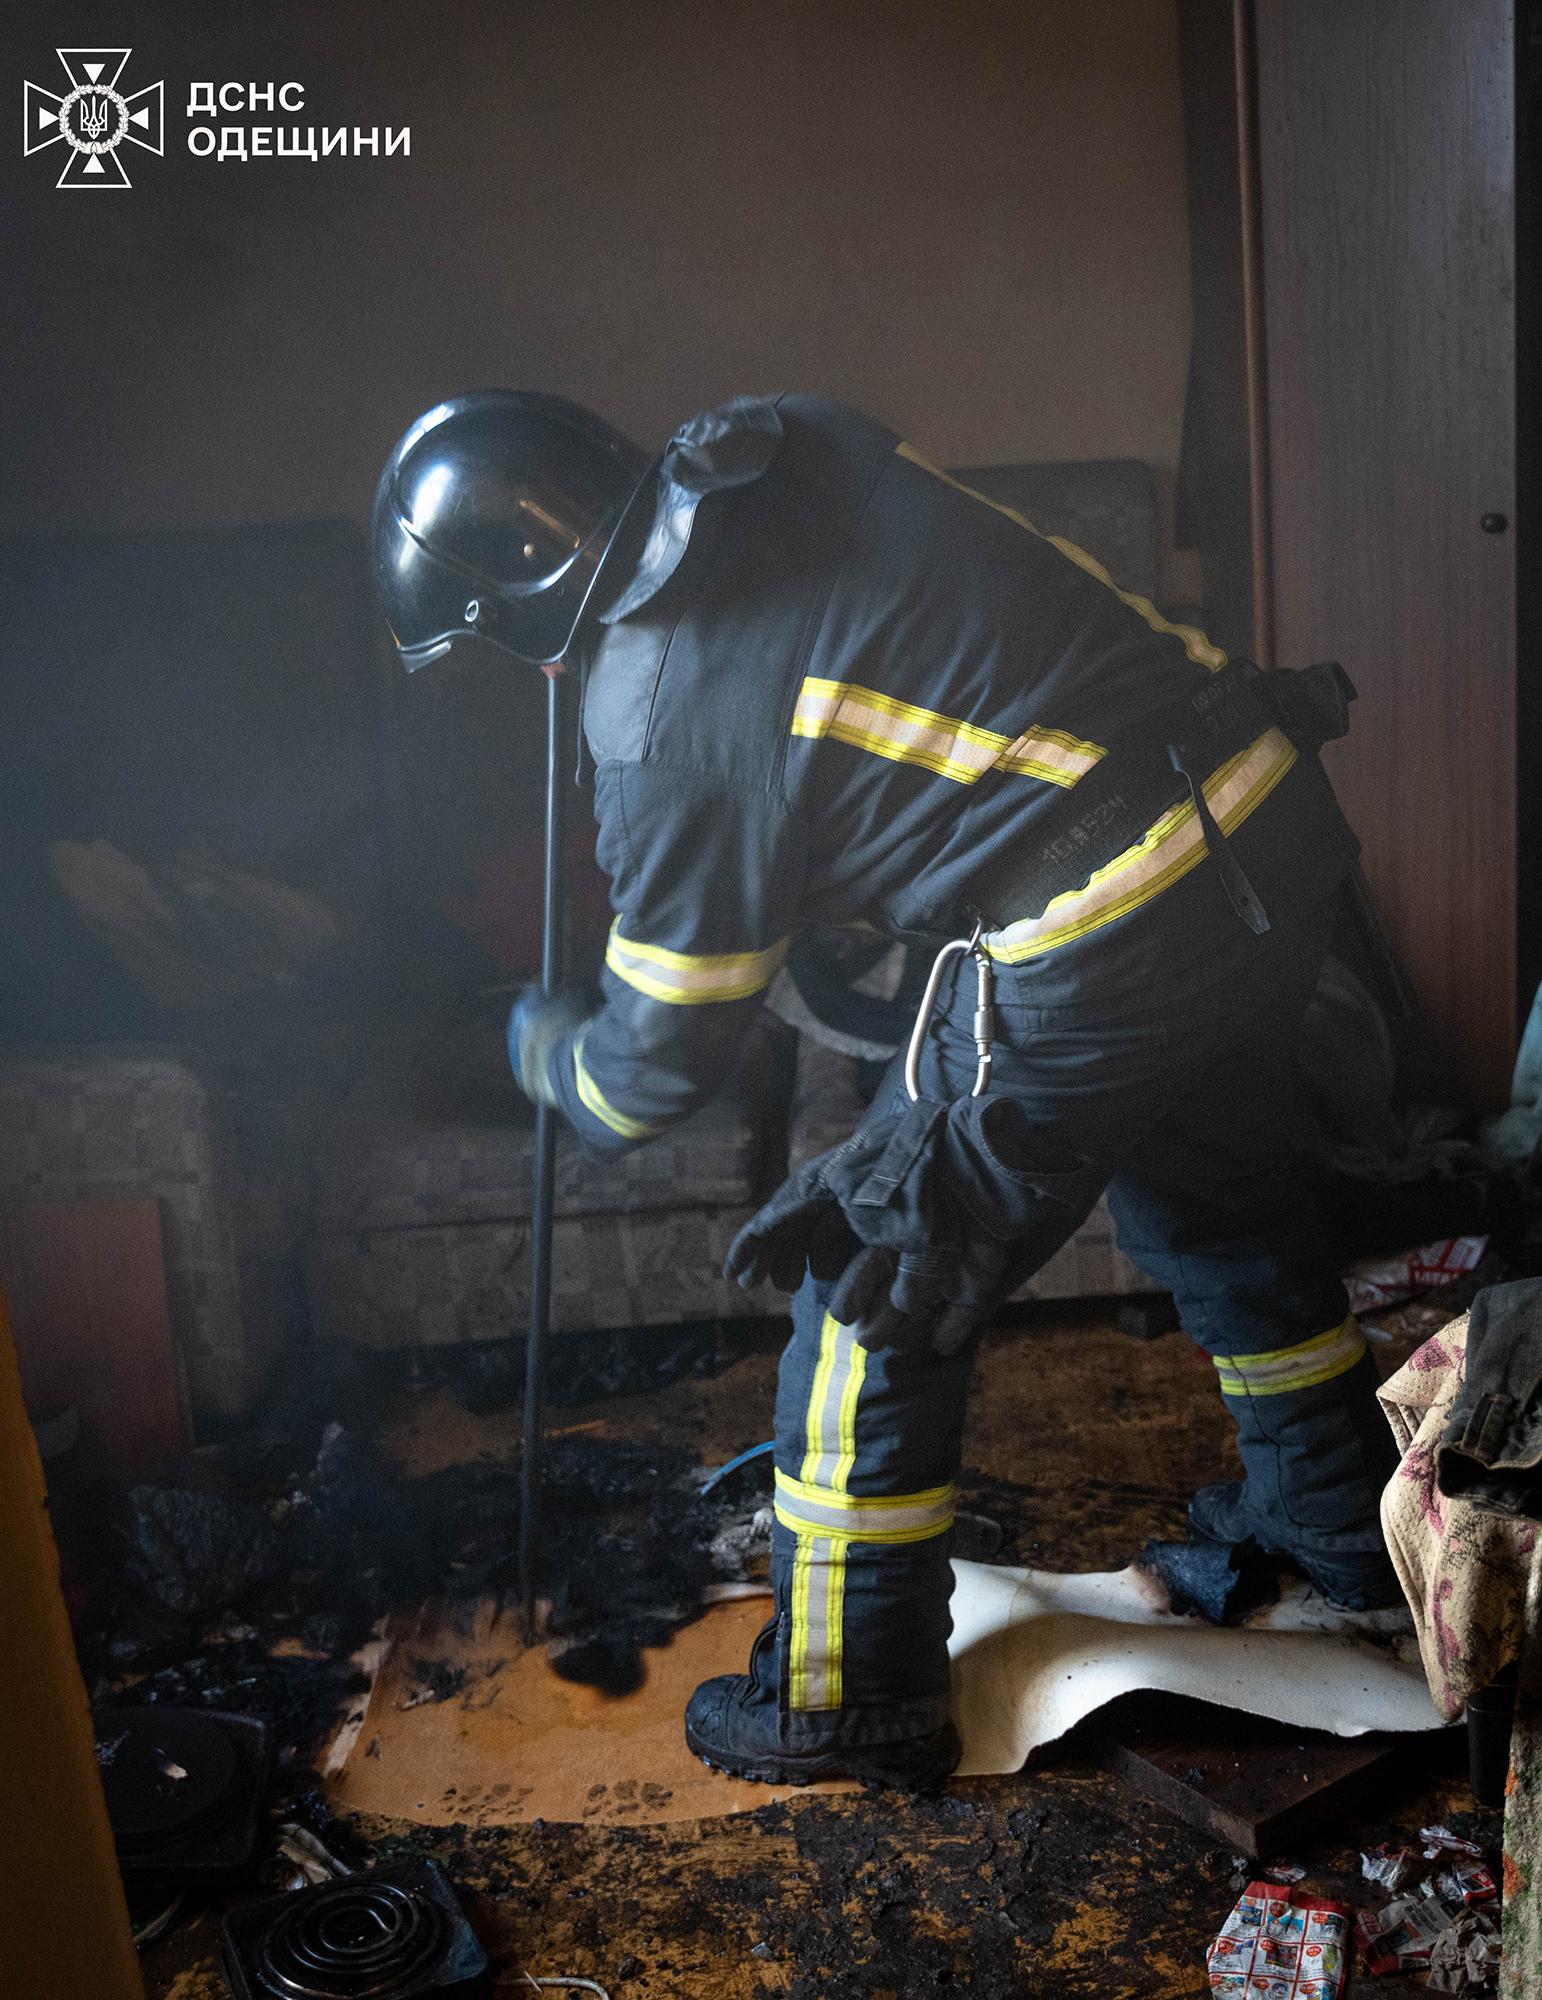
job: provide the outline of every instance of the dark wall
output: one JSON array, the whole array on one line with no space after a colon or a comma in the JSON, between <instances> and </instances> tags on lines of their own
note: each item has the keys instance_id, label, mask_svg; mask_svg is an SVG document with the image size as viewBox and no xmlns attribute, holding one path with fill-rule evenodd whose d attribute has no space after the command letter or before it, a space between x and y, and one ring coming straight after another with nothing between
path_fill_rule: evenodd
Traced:
<instances>
[{"instance_id":1,"label":"dark wall","mask_svg":"<svg viewBox=\"0 0 1542 2000\"><path fill-rule=\"evenodd\" d=\"M197 7L120 1L113 30L135 48L125 87L166 77L169 145L164 161L130 154L133 190L112 194L56 193L50 155L4 160L6 255L17 353L1 417L0 527L185 525L322 514L359 516L388 443L411 416L445 392L483 382L530 383L585 398L652 443L690 410L749 387L819 386L869 405L946 461L1133 455L1172 473L1180 429L1190 316L1174 0L964 0L944 8L839 0L445 0L319 0ZM188 157L183 112L189 80L251 77L306 84L304 123L412 126L411 159L223 164ZM56 44L100 39L100 9L62 0L8 44L17 71L47 82Z\"/></svg>"},{"instance_id":2,"label":"dark wall","mask_svg":"<svg viewBox=\"0 0 1542 2000\"><path fill-rule=\"evenodd\" d=\"M1168 496L1181 432L1190 309L1175 0L960 0L946 7L850 0L381 0L116 0L112 33L133 49L124 90L166 78L167 156L127 151L129 191L56 191L59 150L0 163L9 391L0 401L0 532L139 531L334 517L362 523L380 463L406 422L443 395L485 382L539 386L586 400L653 446L689 412L747 388L818 387L867 405L946 463L1121 456L1151 461ZM541 691L535 677L454 665L408 682L390 676L397 781L385 800L395 893L423 913L467 892L496 841L535 832ZM411 157L221 163L188 154L188 84L229 79L302 83L304 113L253 113L262 123L412 127ZM0 640L2 691L32 721L16 756L32 767L32 740L68 741L72 714L124 649L82 661L79 621ZM207 589L257 630L207 664L225 737L260 742L305 714L263 664L263 643L284 644L289 609L233 597L218 574ZM186 622L167 597L163 636L143 605L93 604L94 618L133 617L146 729L160 740L183 726L175 676L154 664ZM55 46L93 43L106 33L96 0L57 0L8 46L17 77L56 83ZM105 834L92 784L76 781L31 827L37 878L45 838ZM157 765L119 774L167 847L173 834L150 810L166 787ZM271 775L268 792L294 811L293 846L316 821L292 786ZM316 880L322 857L298 854L279 871ZM1169 589L1193 589L1169 550Z\"/></svg>"}]
</instances>

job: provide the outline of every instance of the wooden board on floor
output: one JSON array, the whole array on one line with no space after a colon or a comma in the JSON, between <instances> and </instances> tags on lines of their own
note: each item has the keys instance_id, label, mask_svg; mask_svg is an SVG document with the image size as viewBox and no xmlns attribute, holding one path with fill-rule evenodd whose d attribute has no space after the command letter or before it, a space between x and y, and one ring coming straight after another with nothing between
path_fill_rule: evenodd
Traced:
<instances>
[{"instance_id":1,"label":"wooden board on floor","mask_svg":"<svg viewBox=\"0 0 1542 2000\"><path fill-rule=\"evenodd\" d=\"M176 1357L169 1316L159 1204L151 1198L24 1206L0 1212L0 1270L9 1302L27 1407L34 1413L73 1403L119 1472L138 1475L155 1469L181 1449L186 1439Z\"/></svg>"},{"instance_id":2,"label":"wooden board on floor","mask_svg":"<svg viewBox=\"0 0 1542 2000\"><path fill-rule=\"evenodd\" d=\"M1201 1827L1249 1858L1278 1857L1331 1831L1331 1820L1379 1786L1405 1783L1411 1772L1428 1779L1449 1759L1443 1730L1416 1737L1376 1733L1346 1738L1298 1729L1169 1694L1141 1693L1112 1704L1095 1724L1109 1767L1187 1823Z\"/></svg>"},{"instance_id":3,"label":"wooden board on floor","mask_svg":"<svg viewBox=\"0 0 1542 2000\"><path fill-rule=\"evenodd\" d=\"M491 1605L432 1610L394 1627L390 1654L376 1679L367 1715L331 1789L333 1807L439 1825L510 1826L541 1820L605 1827L684 1820L747 1811L792 1792L738 1781L707 1769L686 1749L682 1728L683 1708L698 1682L716 1673L741 1671L770 1601L758 1596L717 1605L665 1647L644 1652L645 1680L635 1693L618 1699L556 1675L543 1648L523 1648L513 1608L495 1616ZM465 1677L447 1700L419 1700L425 1659Z\"/></svg>"}]
</instances>

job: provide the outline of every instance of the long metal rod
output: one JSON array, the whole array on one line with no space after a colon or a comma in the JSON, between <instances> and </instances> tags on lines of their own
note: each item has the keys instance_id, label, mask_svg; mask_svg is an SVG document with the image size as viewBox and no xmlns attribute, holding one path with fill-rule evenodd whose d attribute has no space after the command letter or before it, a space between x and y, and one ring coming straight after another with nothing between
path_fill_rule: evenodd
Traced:
<instances>
[{"instance_id":1,"label":"long metal rod","mask_svg":"<svg viewBox=\"0 0 1542 2000\"><path fill-rule=\"evenodd\" d=\"M546 1354L551 1312L557 1111L542 1103L537 1108L532 1204L529 1309L524 1396L519 1560L524 1636L528 1645L537 1639L535 1609L540 1564L543 1481ZM548 671L541 989L548 995L558 992L563 974L563 846L565 787L562 746L565 677L560 669Z\"/></svg>"}]
</instances>

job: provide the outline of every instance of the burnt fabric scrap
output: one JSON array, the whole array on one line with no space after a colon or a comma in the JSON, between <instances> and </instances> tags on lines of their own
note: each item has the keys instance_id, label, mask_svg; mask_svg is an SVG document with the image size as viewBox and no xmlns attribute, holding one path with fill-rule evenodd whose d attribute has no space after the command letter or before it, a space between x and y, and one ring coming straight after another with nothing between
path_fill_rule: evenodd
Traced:
<instances>
[{"instance_id":1,"label":"burnt fabric scrap","mask_svg":"<svg viewBox=\"0 0 1542 2000\"><path fill-rule=\"evenodd\" d=\"M1529 1279L1485 1289L1474 1301L1468 1325L1465 1374L1437 1453L1437 1479L1442 1493L1464 1497L1483 1510L1542 1520L1542 1279Z\"/></svg>"},{"instance_id":2,"label":"burnt fabric scrap","mask_svg":"<svg viewBox=\"0 0 1542 2000\"><path fill-rule=\"evenodd\" d=\"M1137 1558L1137 1566L1159 1577L1169 1596L1174 1614L1197 1615L1216 1625L1237 1624L1263 1605L1278 1599L1278 1565L1271 1563L1251 1537L1238 1545L1195 1539L1178 1542L1151 1539Z\"/></svg>"},{"instance_id":3,"label":"burnt fabric scrap","mask_svg":"<svg viewBox=\"0 0 1542 2000\"><path fill-rule=\"evenodd\" d=\"M177 1626L209 1617L234 1600L264 1588L277 1573L282 1560L278 1539L262 1514L216 1494L140 1484L128 1492L122 1532L125 1588L145 1621Z\"/></svg>"}]
</instances>

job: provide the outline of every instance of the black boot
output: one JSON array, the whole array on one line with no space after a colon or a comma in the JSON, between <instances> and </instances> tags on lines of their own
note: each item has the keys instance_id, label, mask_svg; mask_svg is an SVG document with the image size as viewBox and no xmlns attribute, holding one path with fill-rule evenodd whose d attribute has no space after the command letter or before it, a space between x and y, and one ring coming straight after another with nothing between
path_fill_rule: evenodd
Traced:
<instances>
[{"instance_id":1,"label":"black boot","mask_svg":"<svg viewBox=\"0 0 1542 2000\"><path fill-rule=\"evenodd\" d=\"M688 1747L711 1767L749 1781L802 1785L821 1778L855 1778L867 1784L910 1790L932 1789L951 1773L959 1760L962 1747L951 1719L915 1734L904 1734L903 1712L880 1721L847 1711L786 1713L778 1695L778 1621L773 1617L756 1638L748 1674L715 1676L696 1689L684 1714ZM889 1739L859 1743L848 1741L854 1719L863 1733Z\"/></svg>"},{"instance_id":2,"label":"black boot","mask_svg":"<svg viewBox=\"0 0 1542 2000\"><path fill-rule=\"evenodd\" d=\"M1268 1554L1286 1557L1335 1606L1357 1612L1404 1606L1405 1597L1395 1569L1383 1546L1356 1551L1311 1549L1282 1535L1277 1521L1258 1517L1248 1508L1245 1482L1231 1481L1203 1487L1188 1504L1188 1521L1192 1534L1204 1540L1233 1546L1251 1538Z\"/></svg>"},{"instance_id":3,"label":"black boot","mask_svg":"<svg viewBox=\"0 0 1542 2000\"><path fill-rule=\"evenodd\" d=\"M1251 1537L1263 1551L1289 1558L1334 1605L1363 1612L1403 1605L1403 1594L1385 1546L1378 1513L1382 1489L1397 1469L1398 1453L1376 1397L1379 1373L1364 1346L1355 1365L1320 1384L1246 1397L1223 1387L1246 1479L1205 1487L1189 1505L1189 1523L1196 1536L1233 1545ZM1227 1367L1243 1378L1255 1361L1242 1355L1228 1359Z\"/></svg>"}]
</instances>

